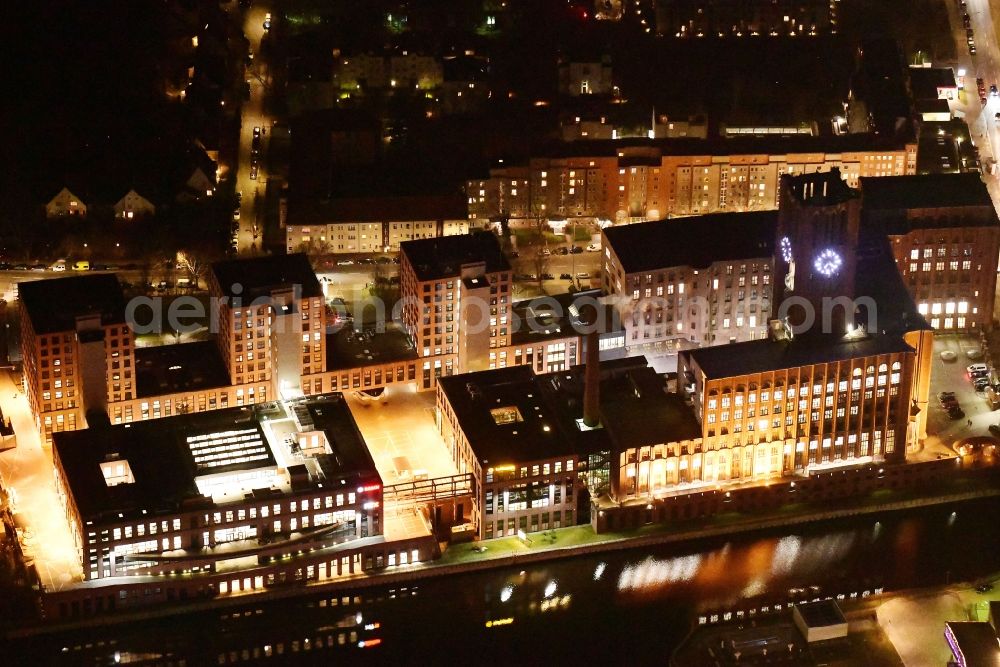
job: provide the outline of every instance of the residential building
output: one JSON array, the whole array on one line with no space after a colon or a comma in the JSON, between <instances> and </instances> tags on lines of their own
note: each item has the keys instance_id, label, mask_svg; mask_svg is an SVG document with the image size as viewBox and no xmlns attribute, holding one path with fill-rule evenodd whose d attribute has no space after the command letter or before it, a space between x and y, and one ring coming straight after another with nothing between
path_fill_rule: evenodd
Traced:
<instances>
[{"instance_id":1,"label":"residential building","mask_svg":"<svg viewBox=\"0 0 1000 667\"><path fill-rule=\"evenodd\" d=\"M429 90L439 88L443 81L443 69L441 61L434 57L403 51L398 53L384 54L359 54L352 56L341 56L335 64L333 78L335 86L346 91L363 91L367 89L390 89L394 88L411 91L415 88Z\"/></svg>"},{"instance_id":2,"label":"residential building","mask_svg":"<svg viewBox=\"0 0 1000 667\"><path fill-rule=\"evenodd\" d=\"M614 86L611 60L610 56L604 56L597 60L589 60L567 59L561 60L559 64L559 90L560 94L572 96L599 95L608 95L612 94Z\"/></svg>"},{"instance_id":3,"label":"residential building","mask_svg":"<svg viewBox=\"0 0 1000 667\"><path fill-rule=\"evenodd\" d=\"M954 101L958 99L958 88L954 70L949 67L927 67L911 66L909 70L910 86L914 100L925 100L936 99Z\"/></svg>"},{"instance_id":4,"label":"residential building","mask_svg":"<svg viewBox=\"0 0 1000 667\"><path fill-rule=\"evenodd\" d=\"M250 402L270 400L276 389L284 398L314 392L306 378L326 371L325 352L325 304L322 290L305 254L297 254L244 260L230 260L214 264L208 278L209 293L218 305L218 332L216 340L232 384L237 385L256 382L268 384L272 389L263 396L251 394Z\"/></svg>"},{"instance_id":5,"label":"residential building","mask_svg":"<svg viewBox=\"0 0 1000 667\"><path fill-rule=\"evenodd\" d=\"M403 242L400 249L400 281L403 324L423 362L420 386L424 389L432 389L434 377L485 369L489 351L507 346L511 336L511 267L501 250L497 237L491 233L480 233Z\"/></svg>"},{"instance_id":6,"label":"residential building","mask_svg":"<svg viewBox=\"0 0 1000 667\"><path fill-rule=\"evenodd\" d=\"M602 288L617 308L624 325L627 353L651 356L675 353L685 348L757 339L766 336L768 320L772 317L772 265L777 212L766 211L750 213L719 213L675 220L606 227L602 232Z\"/></svg>"},{"instance_id":7,"label":"residential building","mask_svg":"<svg viewBox=\"0 0 1000 667\"><path fill-rule=\"evenodd\" d=\"M581 361L586 347L582 339L585 330L580 311L586 305L597 306L599 313L597 345L604 360L624 355L624 333L617 312L599 302L600 293L595 290L512 303L510 265L501 250L497 237L489 231L471 234L403 243L401 247L400 281L403 324L422 360L422 375L418 383L420 389L432 389L438 377L517 365L529 365L537 374L567 369Z\"/></svg>"},{"instance_id":8,"label":"residential building","mask_svg":"<svg viewBox=\"0 0 1000 667\"><path fill-rule=\"evenodd\" d=\"M863 179L861 185L864 225L888 236L897 267L920 312L935 330L980 331L992 328L996 287L995 273L1000 252L1000 223L986 185L977 173Z\"/></svg>"},{"instance_id":9,"label":"residential building","mask_svg":"<svg viewBox=\"0 0 1000 667\"><path fill-rule=\"evenodd\" d=\"M91 275L20 283L19 292L24 385L36 426L47 442L53 432L83 428L88 411L104 412L110 402L127 401L136 397L134 339L125 317L125 298L114 275Z\"/></svg>"},{"instance_id":10,"label":"residential building","mask_svg":"<svg viewBox=\"0 0 1000 667\"><path fill-rule=\"evenodd\" d=\"M119 219L130 220L155 214L156 208L154 204L133 189L130 190L120 199L113 205L114 214L115 218Z\"/></svg>"},{"instance_id":11,"label":"residential building","mask_svg":"<svg viewBox=\"0 0 1000 667\"><path fill-rule=\"evenodd\" d=\"M86 217L87 213L87 205L75 194L64 186L45 206L46 217L50 219L66 217Z\"/></svg>"},{"instance_id":12,"label":"residential building","mask_svg":"<svg viewBox=\"0 0 1000 667\"><path fill-rule=\"evenodd\" d=\"M657 34L674 37L717 37L787 36L796 37L836 33L838 26L837 16L840 0L779 0L763 3L740 0L659 0L655 5Z\"/></svg>"},{"instance_id":13,"label":"residential building","mask_svg":"<svg viewBox=\"0 0 1000 667\"><path fill-rule=\"evenodd\" d=\"M399 250L400 242L469 233L469 224L466 207L461 198L442 196L414 196L410 197L380 197L332 200L328 202L304 203L295 207L290 217L294 220L286 225L286 249L288 253L303 252L315 254L368 253L394 252Z\"/></svg>"},{"instance_id":14,"label":"residential building","mask_svg":"<svg viewBox=\"0 0 1000 667\"><path fill-rule=\"evenodd\" d=\"M779 183L781 175L826 172L837 168L848 185L856 188L861 177L916 174L917 144L908 142L886 143L863 134L829 138L804 136L771 137L763 141L748 137L723 140L668 139L577 142L563 145L560 155L534 157L523 165L501 165L490 170L489 178L467 181L469 222L483 225L503 217L516 221L541 217L578 218L624 223L707 213L770 210L778 207Z\"/></svg>"}]
</instances>

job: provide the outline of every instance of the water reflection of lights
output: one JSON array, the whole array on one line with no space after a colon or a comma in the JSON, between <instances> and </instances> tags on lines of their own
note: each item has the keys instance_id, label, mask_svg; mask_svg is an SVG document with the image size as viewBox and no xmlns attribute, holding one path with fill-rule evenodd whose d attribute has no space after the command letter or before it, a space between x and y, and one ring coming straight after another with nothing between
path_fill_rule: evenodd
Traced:
<instances>
[{"instance_id":1,"label":"water reflection of lights","mask_svg":"<svg viewBox=\"0 0 1000 667\"><path fill-rule=\"evenodd\" d=\"M948 527L953 526L957 518L957 512L953 511L952 511L948 518L947 523Z\"/></svg>"},{"instance_id":2,"label":"water reflection of lights","mask_svg":"<svg viewBox=\"0 0 1000 667\"><path fill-rule=\"evenodd\" d=\"M557 589L557 580L550 580L546 586L544 590L544 597L548 598L554 595Z\"/></svg>"},{"instance_id":3,"label":"water reflection of lights","mask_svg":"<svg viewBox=\"0 0 1000 667\"><path fill-rule=\"evenodd\" d=\"M876 521L872 533L872 541L876 540L880 537L882 530L882 525L880 521Z\"/></svg>"},{"instance_id":4,"label":"water reflection of lights","mask_svg":"<svg viewBox=\"0 0 1000 667\"><path fill-rule=\"evenodd\" d=\"M514 588L512 584L508 584L501 590L500 597L500 601L505 603L511 598Z\"/></svg>"},{"instance_id":5,"label":"water reflection of lights","mask_svg":"<svg viewBox=\"0 0 1000 667\"><path fill-rule=\"evenodd\" d=\"M604 573L607 566L606 562L600 562L596 567L593 576L594 581L599 581L602 577Z\"/></svg>"},{"instance_id":6,"label":"water reflection of lights","mask_svg":"<svg viewBox=\"0 0 1000 667\"><path fill-rule=\"evenodd\" d=\"M540 610L543 612L560 608L565 608L569 606L571 599L571 594L567 594L560 597L555 597L550 600L548 599L542 601L540 605Z\"/></svg>"},{"instance_id":7,"label":"water reflection of lights","mask_svg":"<svg viewBox=\"0 0 1000 667\"><path fill-rule=\"evenodd\" d=\"M702 559L701 555L692 555L664 560L656 560L651 557L636 565L627 565L621 573L618 583L618 590L622 591L650 589L659 587L665 584L692 580L697 573Z\"/></svg>"}]
</instances>

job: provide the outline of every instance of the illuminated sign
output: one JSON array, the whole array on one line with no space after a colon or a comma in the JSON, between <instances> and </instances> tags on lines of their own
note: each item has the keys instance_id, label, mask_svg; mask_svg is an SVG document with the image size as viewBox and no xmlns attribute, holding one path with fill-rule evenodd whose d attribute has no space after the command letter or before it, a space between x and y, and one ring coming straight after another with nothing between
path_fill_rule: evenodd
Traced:
<instances>
[{"instance_id":1,"label":"illuminated sign","mask_svg":"<svg viewBox=\"0 0 1000 667\"><path fill-rule=\"evenodd\" d=\"M512 624L514 620L511 616L510 617L492 620L487 620L485 623L485 627L488 628L503 626Z\"/></svg>"},{"instance_id":2,"label":"illuminated sign","mask_svg":"<svg viewBox=\"0 0 1000 667\"><path fill-rule=\"evenodd\" d=\"M368 485L357 488L357 493L364 493L378 491L381 489L381 486L377 484L371 484L373 485Z\"/></svg>"}]
</instances>

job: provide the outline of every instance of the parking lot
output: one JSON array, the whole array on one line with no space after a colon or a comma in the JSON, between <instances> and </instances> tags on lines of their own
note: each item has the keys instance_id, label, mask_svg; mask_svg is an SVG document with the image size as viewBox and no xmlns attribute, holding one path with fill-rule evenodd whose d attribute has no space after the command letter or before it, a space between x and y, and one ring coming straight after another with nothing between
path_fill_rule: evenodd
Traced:
<instances>
[{"instance_id":1,"label":"parking lot","mask_svg":"<svg viewBox=\"0 0 1000 667\"><path fill-rule=\"evenodd\" d=\"M990 425L1000 423L1000 412L991 411L983 393L976 391L968 378L966 368L971 364L984 362L983 357L969 358L969 352L981 351L979 336L939 336L935 338L928 420L928 438L923 452L930 454L953 454L951 447L955 442L967 437L991 435L988 430ZM953 391L965 416L958 419L951 419L938 400L938 394L945 391ZM943 360L941 354L944 350L955 353L955 359L951 361Z\"/></svg>"}]
</instances>

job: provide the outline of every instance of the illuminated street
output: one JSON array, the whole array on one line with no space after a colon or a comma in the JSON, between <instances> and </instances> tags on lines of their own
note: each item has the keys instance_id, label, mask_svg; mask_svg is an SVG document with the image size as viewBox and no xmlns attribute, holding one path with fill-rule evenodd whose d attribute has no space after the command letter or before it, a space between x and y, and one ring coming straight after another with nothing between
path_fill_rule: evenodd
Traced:
<instances>
[{"instance_id":1,"label":"illuminated street","mask_svg":"<svg viewBox=\"0 0 1000 667\"><path fill-rule=\"evenodd\" d=\"M50 448L43 448L31 417L26 396L17 390L8 372L4 371L0 376L0 403L4 415L10 418L16 434L18 446L12 450L0 453L0 477L5 488L12 490L15 498L14 511L22 516L26 529L22 545L28 557L33 559L43 586L50 590L60 590L68 584L81 581L82 568L62 504L57 497Z\"/></svg>"}]
</instances>

